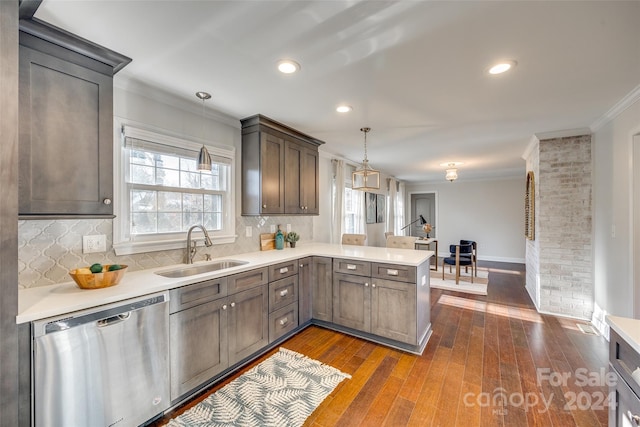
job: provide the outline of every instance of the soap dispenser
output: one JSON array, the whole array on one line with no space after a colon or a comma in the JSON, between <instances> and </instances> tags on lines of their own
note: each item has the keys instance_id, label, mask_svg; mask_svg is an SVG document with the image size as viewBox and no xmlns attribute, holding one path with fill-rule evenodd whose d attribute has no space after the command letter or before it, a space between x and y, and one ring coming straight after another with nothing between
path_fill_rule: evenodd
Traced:
<instances>
[{"instance_id":1,"label":"soap dispenser","mask_svg":"<svg viewBox=\"0 0 640 427\"><path fill-rule=\"evenodd\" d=\"M281 230L280 225L278 225L278 229L276 233L275 234L275 245L277 250L281 250L284 249L284 234Z\"/></svg>"}]
</instances>

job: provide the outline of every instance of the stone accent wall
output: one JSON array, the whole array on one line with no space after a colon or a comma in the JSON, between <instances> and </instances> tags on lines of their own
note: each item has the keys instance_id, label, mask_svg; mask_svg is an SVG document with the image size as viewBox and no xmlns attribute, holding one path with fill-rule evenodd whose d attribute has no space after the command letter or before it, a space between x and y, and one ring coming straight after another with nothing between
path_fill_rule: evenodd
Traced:
<instances>
[{"instance_id":1,"label":"stone accent wall","mask_svg":"<svg viewBox=\"0 0 640 427\"><path fill-rule=\"evenodd\" d=\"M128 265L130 271L159 267L183 263L184 249L151 252L122 256L116 256L112 248L113 220L89 219L82 220L23 220L18 222L18 278L19 288L25 288L49 285L71 281L69 270L98 262L104 264L118 263ZM288 223L301 237L300 243L313 241L313 217L304 216L269 217L259 216L241 216L236 219L236 227L237 241L232 244L215 245L209 248L199 246L195 261L204 260L204 254L210 254L212 258L235 255L260 250L259 233L270 233L270 226L281 224L284 231ZM106 234L108 252L86 254L82 253L82 235ZM246 226L253 226L252 237L245 237Z\"/></svg>"},{"instance_id":2,"label":"stone accent wall","mask_svg":"<svg viewBox=\"0 0 640 427\"><path fill-rule=\"evenodd\" d=\"M525 237L526 243L526 288L532 300L538 308L540 304L539 285L538 281L539 277L539 266L540 262L539 257L539 241L538 236L540 224L539 216L540 196L538 185L540 178L539 151L540 142L537 142L530 152L526 159L526 172L533 171L534 175L534 203L535 207L534 230L534 239L530 240ZM526 174L523 180L523 194L524 194L526 183ZM523 237L526 230L522 230ZM523 211L524 209L524 197L523 199Z\"/></svg>"},{"instance_id":3,"label":"stone accent wall","mask_svg":"<svg viewBox=\"0 0 640 427\"><path fill-rule=\"evenodd\" d=\"M540 140L539 145L539 170L536 181L536 239L538 243L539 310L546 312L582 318L590 320L593 312L594 298L592 237L592 180L591 135Z\"/></svg>"}]
</instances>

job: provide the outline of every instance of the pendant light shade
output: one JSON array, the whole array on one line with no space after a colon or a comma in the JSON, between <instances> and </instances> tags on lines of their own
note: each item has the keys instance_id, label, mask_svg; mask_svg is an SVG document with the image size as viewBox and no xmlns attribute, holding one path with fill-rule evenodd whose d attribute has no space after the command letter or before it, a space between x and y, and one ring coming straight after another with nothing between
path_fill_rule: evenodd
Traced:
<instances>
[{"instance_id":1,"label":"pendant light shade","mask_svg":"<svg viewBox=\"0 0 640 427\"><path fill-rule=\"evenodd\" d=\"M441 166L446 167L446 172L445 179L451 182L455 181L458 177L457 171L457 167L463 164L462 162L446 162L448 163L444 163L440 164Z\"/></svg>"},{"instance_id":2,"label":"pendant light shade","mask_svg":"<svg viewBox=\"0 0 640 427\"><path fill-rule=\"evenodd\" d=\"M367 134L371 129L368 127L364 127L360 129L364 134L364 159L361 164L352 174L352 189L365 191L374 190L378 190L380 187L380 172L372 168L369 164L367 157L367 147L366 142Z\"/></svg>"},{"instance_id":3,"label":"pendant light shade","mask_svg":"<svg viewBox=\"0 0 640 427\"><path fill-rule=\"evenodd\" d=\"M211 171L212 167L211 162L211 157L208 151L204 145L203 145L198 155L197 170L204 171ZM211 95L206 92L199 91L195 93L197 97L202 100L203 131L204 129L204 122L205 118L204 109L204 104L205 100L210 99Z\"/></svg>"}]
</instances>

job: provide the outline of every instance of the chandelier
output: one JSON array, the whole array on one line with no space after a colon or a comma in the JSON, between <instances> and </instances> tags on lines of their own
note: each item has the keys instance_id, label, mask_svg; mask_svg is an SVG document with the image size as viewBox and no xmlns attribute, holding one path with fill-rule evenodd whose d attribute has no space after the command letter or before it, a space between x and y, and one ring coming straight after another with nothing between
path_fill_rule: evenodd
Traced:
<instances>
[{"instance_id":1,"label":"chandelier","mask_svg":"<svg viewBox=\"0 0 640 427\"><path fill-rule=\"evenodd\" d=\"M360 129L364 134L364 158L361 165L352 173L352 189L366 191L375 190L379 190L380 186L380 172L372 168L369 164L367 156L367 134L371 129L368 127L364 127Z\"/></svg>"}]
</instances>

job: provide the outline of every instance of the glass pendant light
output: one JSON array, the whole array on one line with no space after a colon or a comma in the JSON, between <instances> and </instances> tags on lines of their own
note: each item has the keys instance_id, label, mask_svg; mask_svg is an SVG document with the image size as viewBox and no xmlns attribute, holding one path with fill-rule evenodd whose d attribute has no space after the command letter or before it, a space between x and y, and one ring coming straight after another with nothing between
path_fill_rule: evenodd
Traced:
<instances>
[{"instance_id":1,"label":"glass pendant light","mask_svg":"<svg viewBox=\"0 0 640 427\"><path fill-rule=\"evenodd\" d=\"M199 152L197 164L197 170L204 171L211 171L212 167L211 162L211 157L208 151L204 145L203 145ZM204 128L205 115L204 110L204 104L205 100L210 99L211 95L206 92L199 91L195 93L197 97L202 100L202 102L203 130Z\"/></svg>"},{"instance_id":2,"label":"glass pendant light","mask_svg":"<svg viewBox=\"0 0 640 427\"><path fill-rule=\"evenodd\" d=\"M364 127L360 129L364 134L364 159L361 164L352 174L352 189L366 191L375 190L379 190L380 186L380 172L374 169L369 165L367 157L367 147L366 142L367 138L367 134L371 129L368 127Z\"/></svg>"}]
</instances>

